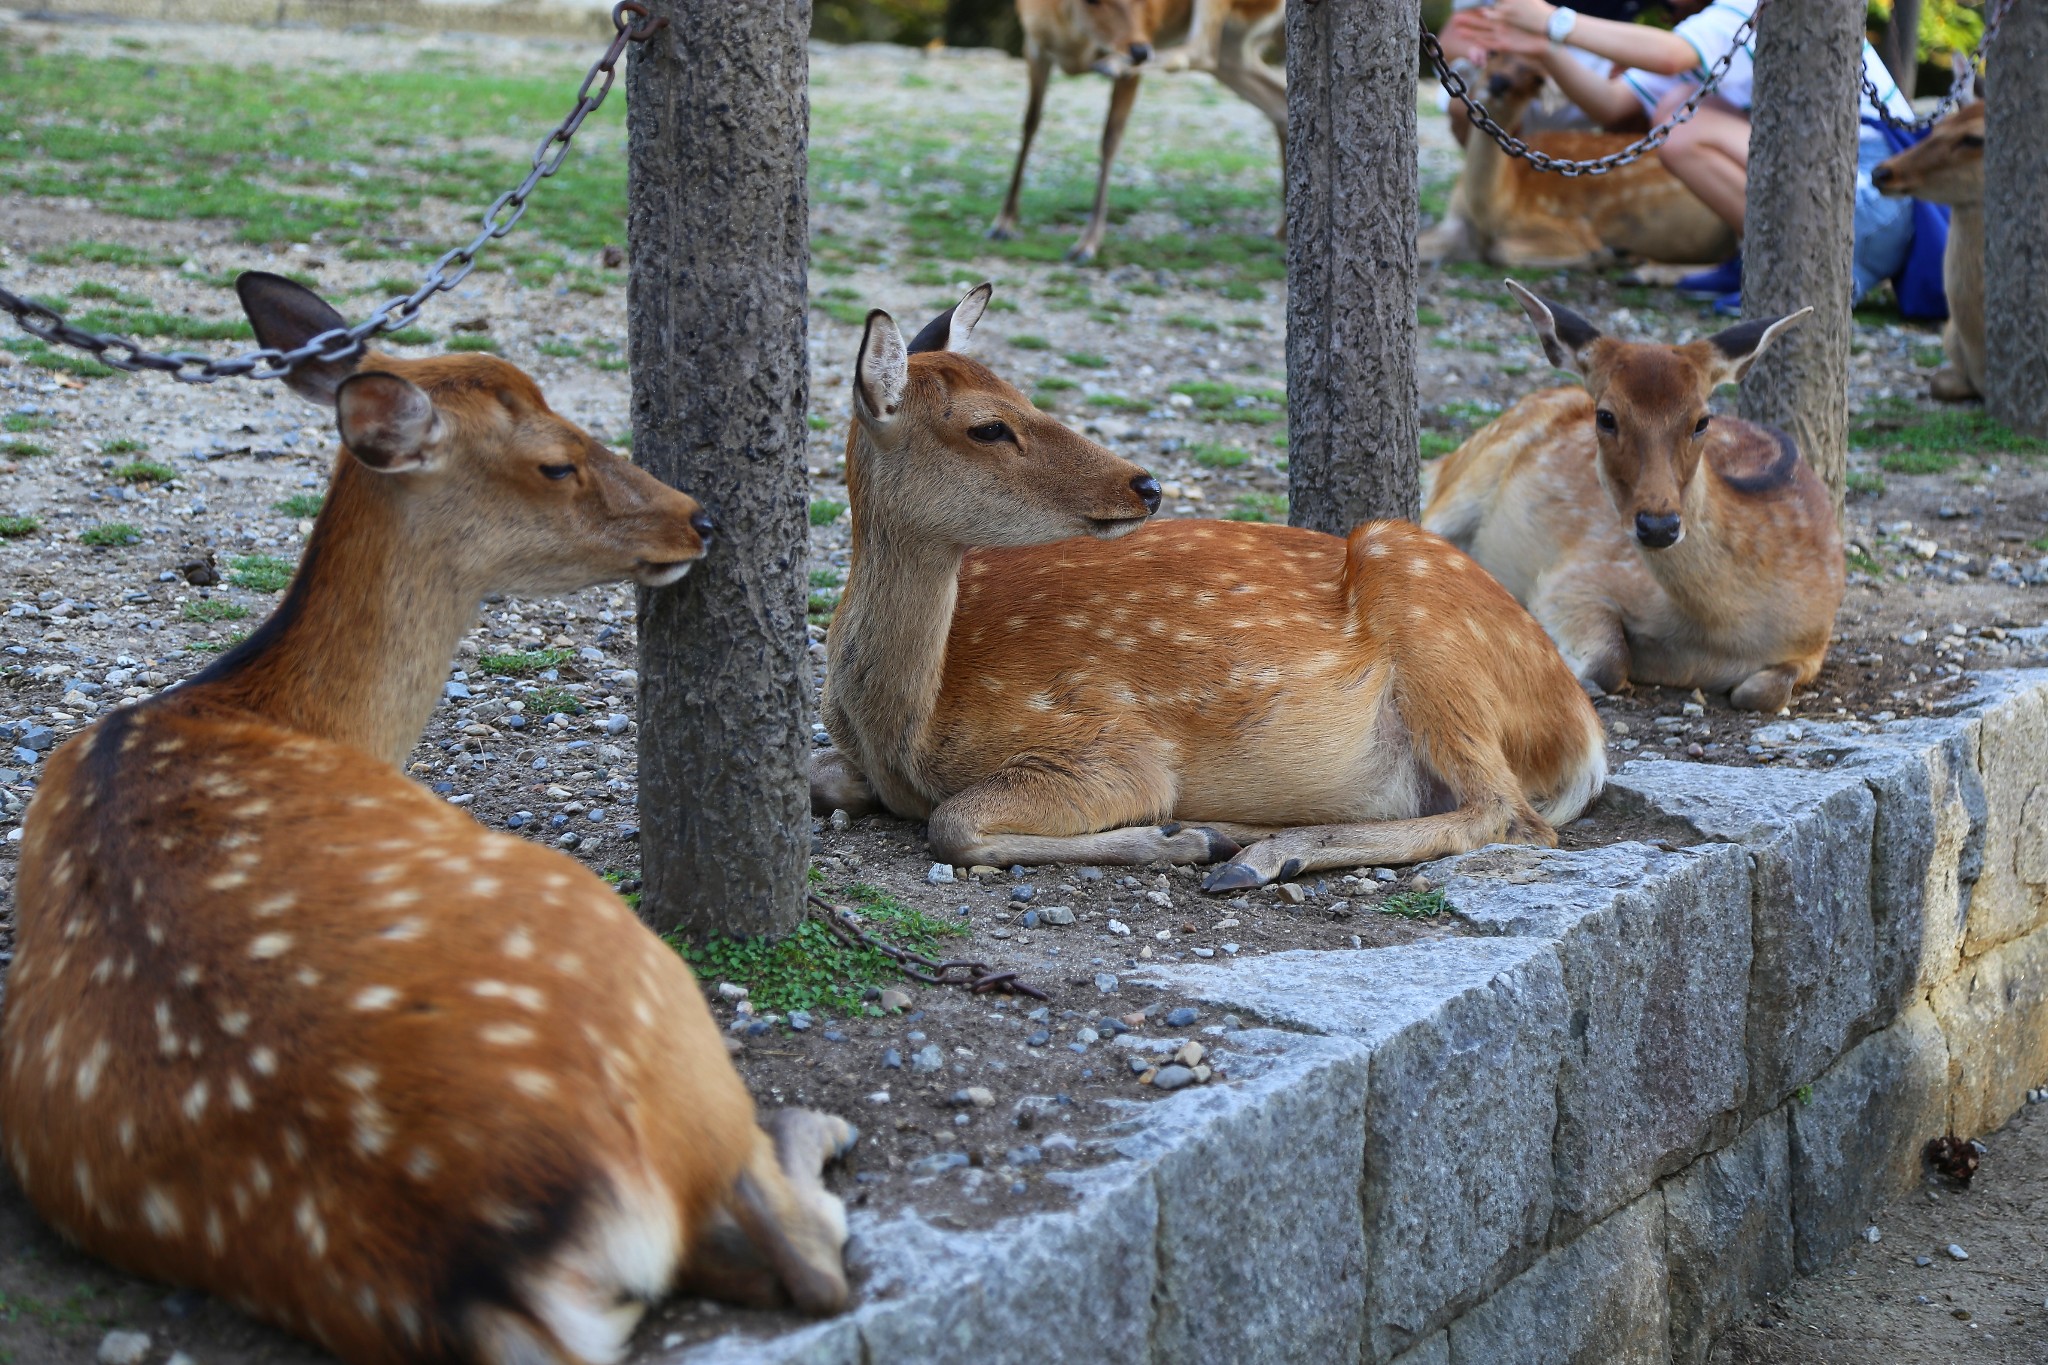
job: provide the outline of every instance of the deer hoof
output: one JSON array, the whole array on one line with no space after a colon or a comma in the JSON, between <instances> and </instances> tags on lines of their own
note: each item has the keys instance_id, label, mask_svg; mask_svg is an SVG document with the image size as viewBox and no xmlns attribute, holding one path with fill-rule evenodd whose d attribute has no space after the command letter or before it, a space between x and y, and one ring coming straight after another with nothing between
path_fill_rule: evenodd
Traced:
<instances>
[{"instance_id":1,"label":"deer hoof","mask_svg":"<svg viewBox=\"0 0 2048 1365\"><path fill-rule=\"evenodd\" d=\"M1017 235L1017 231L1013 225L1003 222L998 222L990 227L985 234L986 239L994 241L1008 241L1014 239Z\"/></svg>"},{"instance_id":2,"label":"deer hoof","mask_svg":"<svg viewBox=\"0 0 2048 1365\"><path fill-rule=\"evenodd\" d=\"M1219 893L1259 887L1265 882L1258 872L1245 864L1232 862L1225 864L1209 875L1202 884L1202 890L1207 893Z\"/></svg>"},{"instance_id":3,"label":"deer hoof","mask_svg":"<svg viewBox=\"0 0 2048 1365\"><path fill-rule=\"evenodd\" d=\"M1207 855L1204 861L1212 863L1224 862L1235 857L1242 850L1242 846L1234 840L1211 828L1202 827L1198 831L1207 841Z\"/></svg>"},{"instance_id":4,"label":"deer hoof","mask_svg":"<svg viewBox=\"0 0 2048 1365\"><path fill-rule=\"evenodd\" d=\"M1065 253L1065 261L1072 264L1083 265L1092 263L1096 255L1096 247L1077 243Z\"/></svg>"}]
</instances>

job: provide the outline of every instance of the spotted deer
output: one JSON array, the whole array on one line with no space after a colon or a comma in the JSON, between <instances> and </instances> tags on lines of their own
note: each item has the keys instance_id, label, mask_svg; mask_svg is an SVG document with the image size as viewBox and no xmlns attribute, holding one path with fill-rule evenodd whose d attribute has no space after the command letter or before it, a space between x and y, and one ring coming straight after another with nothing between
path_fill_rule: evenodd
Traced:
<instances>
[{"instance_id":1,"label":"spotted deer","mask_svg":"<svg viewBox=\"0 0 2048 1365\"><path fill-rule=\"evenodd\" d=\"M287 382L335 413L344 453L281 608L244 642L183 685L102 718L54 753L25 822L15 920L16 952L0 1020L0 1123L11 1168L31 1203L65 1237L128 1272L204 1290L357 1362L608 1362L616 1358L644 1305L677 1287L828 1312L845 1301L843 1209L820 1185L821 1164L853 1139L843 1120L786 1109L763 1131L690 971L602 881L562 853L487 829L400 773L484 593L563 593L606 581L673 584L704 554L713 525L696 503L622 460L550 409L532 380L504 360L475 354L408 361L372 352L359 360L299 366ZM288 350L345 322L318 297L276 275L243 274L237 289L262 344Z\"/></svg>"},{"instance_id":2,"label":"spotted deer","mask_svg":"<svg viewBox=\"0 0 2048 1365\"><path fill-rule=\"evenodd\" d=\"M1821 668L1845 585L1843 549L1829 493L1784 432L1708 411L1716 387L1738 381L1777 338L1813 310L1743 324L1681 346L1632 343L1606 337L1582 317L1509 282L1554 366L1580 374L1586 385L1535 392L1487 425L1428 473L1423 525L1463 549L1532 612L1589 691L1616 692L1626 681L1728 692L1736 708L1777 712Z\"/></svg>"},{"instance_id":3,"label":"spotted deer","mask_svg":"<svg viewBox=\"0 0 2048 1365\"><path fill-rule=\"evenodd\" d=\"M1967 104L1936 124L1924 140L1881 163L1871 171L1872 183L1888 196L1917 198L1950 206L1950 223L1943 264L1943 280L1950 315L1942 333L1947 362L1930 380L1930 396L1943 401L1964 401L1981 397L1985 385L1984 174L1983 163L1986 105L1980 100Z\"/></svg>"},{"instance_id":4,"label":"spotted deer","mask_svg":"<svg viewBox=\"0 0 2048 1365\"><path fill-rule=\"evenodd\" d=\"M1503 265L1541 267L1585 265L1618 254L1652 262L1687 264L1722 260L1737 246L1729 227L1652 155L1600 175L1573 178L1535 171L1527 161L1510 156L1483 131L1466 139L1455 213L1442 229L1424 234L1419 247L1426 261L1468 254ZM1545 74L1533 61L1509 53L1490 58L1483 79L1487 111L1505 128L1516 129L1544 88ZM1611 153L1632 142L1634 135L1551 129L1526 135L1528 146L1554 157L1588 161Z\"/></svg>"},{"instance_id":5,"label":"spotted deer","mask_svg":"<svg viewBox=\"0 0 2048 1365\"><path fill-rule=\"evenodd\" d=\"M1219 862L1206 888L1226 891L1332 867L1417 861L1498 841L1546 844L1597 795L1605 776L1603 734L1590 704L1534 621L1467 556L1405 521L1368 522L1346 538L1275 525L1198 520L1145 524L1161 498L1152 476L1047 416L984 365L959 353L991 296L982 284L906 344L887 313L870 313L857 360L847 462L853 538L847 582L829 632L824 721L834 743L813 760L813 806L926 820L933 854L953 864Z\"/></svg>"},{"instance_id":6,"label":"spotted deer","mask_svg":"<svg viewBox=\"0 0 2048 1365\"><path fill-rule=\"evenodd\" d=\"M1188 33L1192 4L1205 5L1215 16L1213 60L1203 63L1218 81L1260 110L1272 123L1285 163L1286 95L1284 79L1257 54L1283 20L1283 0L1017 0L1029 75L1029 94L1019 150L1002 209L987 235L1004 241L1017 235L1025 166L1040 123L1047 84L1054 65L1069 76L1095 71L1114 81L1101 141L1096 191L1089 223L1066 257L1084 264L1094 259L1106 233L1109 177L1138 91L1142 71L1160 39Z\"/></svg>"}]
</instances>

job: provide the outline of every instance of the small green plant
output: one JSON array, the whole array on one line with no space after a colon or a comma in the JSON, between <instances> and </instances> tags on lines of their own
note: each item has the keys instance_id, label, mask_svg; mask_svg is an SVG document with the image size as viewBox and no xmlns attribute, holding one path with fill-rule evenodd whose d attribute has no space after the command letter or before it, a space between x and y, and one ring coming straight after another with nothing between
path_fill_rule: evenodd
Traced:
<instances>
[{"instance_id":1,"label":"small green plant","mask_svg":"<svg viewBox=\"0 0 2048 1365\"><path fill-rule=\"evenodd\" d=\"M1226 519L1237 521L1264 522L1284 521L1287 510L1287 497L1277 493L1253 492L1240 495L1225 514Z\"/></svg>"},{"instance_id":2,"label":"small green plant","mask_svg":"<svg viewBox=\"0 0 2048 1365\"><path fill-rule=\"evenodd\" d=\"M1924 449L1907 449L1888 452L1880 457L1880 467L1887 472L1907 475L1944 473L1955 468L1960 461L1956 455L1940 451Z\"/></svg>"},{"instance_id":3,"label":"small green plant","mask_svg":"<svg viewBox=\"0 0 2048 1365\"><path fill-rule=\"evenodd\" d=\"M560 686L545 686L531 693L523 694L521 698L527 715L534 717L544 717L558 713L569 715L579 715L585 710L576 696Z\"/></svg>"},{"instance_id":4,"label":"small green plant","mask_svg":"<svg viewBox=\"0 0 2048 1365\"><path fill-rule=\"evenodd\" d=\"M1061 376L1048 376L1038 380L1035 387L1037 391L1057 393L1073 390L1079 387L1078 382Z\"/></svg>"},{"instance_id":5,"label":"small green plant","mask_svg":"<svg viewBox=\"0 0 2048 1365\"><path fill-rule=\"evenodd\" d=\"M1189 454L1196 463L1208 468L1224 469L1237 468L1247 464L1251 458L1249 452L1239 448L1211 442L1201 442L1190 447Z\"/></svg>"},{"instance_id":6,"label":"small green plant","mask_svg":"<svg viewBox=\"0 0 2048 1365\"><path fill-rule=\"evenodd\" d=\"M1849 492L1874 496L1882 496L1888 487L1883 475L1861 470L1850 470L1846 477L1846 487Z\"/></svg>"},{"instance_id":7,"label":"small green plant","mask_svg":"<svg viewBox=\"0 0 2048 1365\"><path fill-rule=\"evenodd\" d=\"M430 345L438 340L438 334L426 328L416 325L395 330L385 334L384 339L395 344L411 346L421 346Z\"/></svg>"},{"instance_id":8,"label":"small green plant","mask_svg":"<svg viewBox=\"0 0 2048 1365\"><path fill-rule=\"evenodd\" d=\"M826 526L836 521L842 513L847 510L847 504L831 499L817 499L809 503L808 513L810 524L815 527Z\"/></svg>"},{"instance_id":9,"label":"small green plant","mask_svg":"<svg viewBox=\"0 0 2048 1365\"><path fill-rule=\"evenodd\" d=\"M843 574L835 567L809 570L808 580L810 587L815 589L839 587L843 582Z\"/></svg>"},{"instance_id":10,"label":"small green plant","mask_svg":"<svg viewBox=\"0 0 2048 1365\"><path fill-rule=\"evenodd\" d=\"M1448 911L1450 906L1443 892L1439 890L1419 891L1408 890L1391 893L1375 907L1381 913L1414 920L1432 919Z\"/></svg>"},{"instance_id":11,"label":"small green plant","mask_svg":"<svg viewBox=\"0 0 2048 1365\"><path fill-rule=\"evenodd\" d=\"M1165 320L1167 325L1183 329L1207 333L1215 333L1221 330L1219 324L1210 319L1194 314L1179 313L1168 316Z\"/></svg>"},{"instance_id":12,"label":"small green plant","mask_svg":"<svg viewBox=\"0 0 2048 1365\"><path fill-rule=\"evenodd\" d=\"M1867 553L1853 549L1845 552L1845 563L1849 569L1873 576L1881 574L1883 567L1881 563Z\"/></svg>"},{"instance_id":13,"label":"small green plant","mask_svg":"<svg viewBox=\"0 0 2048 1365\"><path fill-rule=\"evenodd\" d=\"M1088 405L1128 413L1147 413L1152 407L1151 403L1143 399L1123 395L1104 393L1088 395L1087 401Z\"/></svg>"},{"instance_id":14,"label":"small green plant","mask_svg":"<svg viewBox=\"0 0 2048 1365\"><path fill-rule=\"evenodd\" d=\"M1795 1089L1794 1096L1802 1107L1809 1105L1812 1100L1813 1090L1811 1084L1802 1084Z\"/></svg>"},{"instance_id":15,"label":"small green plant","mask_svg":"<svg viewBox=\"0 0 2048 1365\"><path fill-rule=\"evenodd\" d=\"M1254 330L1263 330L1265 326L1263 320L1253 317L1239 317L1231 320L1229 324L1232 328L1249 331Z\"/></svg>"},{"instance_id":16,"label":"small green plant","mask_svg":"<svg viewBox=\"0 0 2048 1365\"><path fill-rule=\"evenodd\" d=\"M829 430L832 424L830 419L820 414L813 413L806 416L806 422L809 429L813 431L824 431Z\"/></svg>"},{"instance_id":17,"label":"small green plant","mask_svg":"<svg viewBox=\"0 0 2048 1365\"><path fill-rule=\"evenodd\" d=\"M135 484L168 483L177 478L177 472L168 466L152 461L136 461L121 466L112 471L112 478L116 481Z\"/></svg>"},{"instance_id":18,"label":"small green plant","mask_svg":"<svg viewBox=\"0 0 2048 1365\"><path fill-rule=\"evenodd\" d=\"M1098 353L1090 352L1073 352L1063 355L1066 362L1080 368L1089 369L1107 369L1110 365L1108 358Z\"/></svg>"},{"instance_id":19,"label":"small green plant","mask_svg":"<svg viewBox=\"0 0 2048 1365\"><path fill-rule=\"evenodd\" d=\"M479 352L496 353L499 348L497 342L489 336L477 334L462 334L450 338L446 344L446 349L453 352Z\"/></svg>"},{"instance_id":20,"label":"small green plant","mask_svg":"<svg viewBox=\"0 0 2048 1365\"><path fill-rule=\"evenodd\" d=\"M1263 301L1265 292L1253 281L1242 279L1233 279L1222 286L1217 292L1224 298L1240 302Z\"/></svg>"},{"instance_id":21,"label":"small green plant","mask_svg":"<svg viewBox=\"0 0 2048 1365\"><path fill-rule=\"evenodd\" d=\"M52 453L48 448L34 442L16 439L0 443L0 455L9 458L30 458L46 456Z\"/></svg>"},{"instance_id":22,"label":"small green plant","mask_svg":"<svg viewBox=\"0 0 2048 1365\"><path fill-rule=\"evenodd\" d=\"M553 338L545 338L538 342L536 348L540 354L555 358L573 359L581 356L582 348L576 342Z\"/></svg>"},{"instance_id":23,"label":"small green plant","mask_svg":"<svg viewBox=\"0 0 2048 1365\"><path fill-rule=\"evenodd\" d=\"M1420 456L1425 461L1435 459L1453 452L1462 444L1461 438L1452 434L1424 429L1419 434Z\"/></svg>"},{"instance_id":24,"label":"small green plant","mask_svg":"<svg viewBox=\"0 0 2048 1365\"><path fill-rule=\"evenodd\" d=\"M129 524L116 522L99 524L88 528L80 533L79 540L84 544L99 547L123 546L139 543L142 538L142 530Z\"/></svg>"},{"instance_id":25,"label":"small green plant","mask_svg":"<svg viewBox=\"0 0 2048 1365\"><path fill-rule=\"evenodd\" d=\"M146 452L149 448L146 442L130 437L119 437L102 443L100 448L102 453L109 456L138 455Z\"/></svg>"},{"instance_id":26,"label":"small green plant","mask_svg":"<svg viewBox=\"0 0 2048 1365\"><path fill-rule=\"evenodd\" d=\"M324 505L324 493L301 493L292 495L272 505L272 511L294 518L309 518L317 516Z\"/></svg>"},{"instance_id":27,"label":"small green plant","mask_svg":"<svg viewBox=\"0 0 2048 1365\"><path fill-rule=\"evenodd\" d=\"M33 534L40 529L40 520L33 516L24 515L20 516L0 516L0 538L19 538Z\"/></svg>"},{"instance_id":28,"label":"small green plant","mask_svg":"<svg viewBox=\"0 0 2048 1365\"><path fill-rule=\"evenodd\" d=\"M192 622L213 622L242 619L250 615L249 607L217 598L202 598L186 602L181 609L181 615L184 620Z\"/></svg>"},{"instance_id":29,"label":"small green plant","mask_svg":"<svg viewBox=\"0 0 2048 1365\"><path fill-rule=\"evenodd\" d=\"M551 668L557 668L571 661L576 655L571 649L542 649L481 655L478 666L485 672L493 675L519 677L530 676Z\"/></svg>"},{"instance_id":30,"label":"small green plant","mask_svg":"<svg viewBox=\"0 0 2048 1365\"><path fill-rule=\"evenodd\" d=\"M249 638L249 632L245 630L232 633L224 639L191 642L186 646L190 650L205 653L216 653L231 649Z\"/></svg>"},{"instance_id":31,"label":"small green plant","mask_svg":"<svg viewBox=\"0 0 2048 1365\"><path fill-rule=\"evenodd\" d=\"M1045 337L1032 334L1017 334L1008 338L1009 344L1018 349L1030 351L1042 351L1049 350L1051 344Z\"/></svg>"},{"instance_id":32,"label":"small green plant","mask_svg":"<svg viewBox=\"0 0 2048 1365\"><path fill-rule=\"evenodd\" d=\"M812 618L822 619L831 617L835 611L838 601L837 596L829 593L813 592L807 598L807 615Z\"/></svg>"},{"instance_id":33,"label":"small green plant","mask_svg":"<svg viewBox=\"0 0 2048 1365\"><path fill-rule=\"evenodd\" d=\"M1417 321L1420 326L1429 327L1439 327L1444 325L1447 319L1443 313L1433 307L1423 306L1417 309Z\"/></svg>"},{"instance_id":34,"label":"small green plant","mask_svg":"<svg viewBox=\"0 0 2048 1365\"><path fill-rule=\"evenodd\" d=\"M14 434L42 431L53 428L56 424L54 419L40 414L10 413L0 418L0 430Z\"/></svg>"},{"instance_id":35,"label":"small green plant","mask_svg":"<svg viewBox=\"0 0 2048 1365\"><path fill-rule=\"evenodd\" d=\"M71 289L71 298L110 302L125 308L148 309L154 306L152 301L146 297L126 292L116 287L91 280L80 283Z\"/></svg>"},{"instance_id":36,"label":"small green plant","mask_svg":"<svg viewBox=\"0 0 2048 1365\"><path fill-rule=\"evenodd\" d=\"M237 586L254 591L275 592L283 590L290 582L294 569L292 562L275 556L257 554L235 557L231 560L230 581Z\"/></svg>"},{"instance_id":37,"label":"small green plant","mask_svg":"<svg viewBox=\"0 0 2048 1365\"><path fill-rule=\"evenodd\" d=\"M1916 345L1911 348L1911 357L1914 364L1922 368L1938 368L1945 360L1945 351L1940 345Z\"/></svg>"}]
</instances>

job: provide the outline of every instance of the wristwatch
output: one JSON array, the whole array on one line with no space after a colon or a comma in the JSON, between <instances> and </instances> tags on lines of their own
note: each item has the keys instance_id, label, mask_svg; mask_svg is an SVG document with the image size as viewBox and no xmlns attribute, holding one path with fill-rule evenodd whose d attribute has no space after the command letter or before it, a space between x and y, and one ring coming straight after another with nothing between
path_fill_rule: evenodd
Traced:
<instances>
[{"instance_id":1,"label":"wristwatch","mask_svg":"<svg viewBox=\"0 0 2048 1365\"><path fill-rule=\"evenodd\" d=\"M1553 10L1546 27L1546 35L1553 44L1564 43L1575 26L1580 16L1575 10L1564 6L1557 6Z\"/></svg>"}]
</instances>

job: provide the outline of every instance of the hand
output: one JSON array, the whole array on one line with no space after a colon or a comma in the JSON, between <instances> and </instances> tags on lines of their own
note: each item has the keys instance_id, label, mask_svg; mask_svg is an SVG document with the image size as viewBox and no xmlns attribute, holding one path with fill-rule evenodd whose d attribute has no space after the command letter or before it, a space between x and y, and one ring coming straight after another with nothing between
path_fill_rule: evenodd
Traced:
<instances>
[{"instance_id":1,"label":"hand","mask_svg":"<svg viewBox=\"0 0 2048 1365\"><path fill-rule=\"evenodd\" d=\"M1539 58L1548 55L1552 46L1546 35L1540 32L1532 33L1511 25L1494 16L1495 10L1474 10L1462 12L1472 16L1472 41L1490 52L1503 52Z\"/></svg>"},{"instance_id":2,"label":"hand","mask_svg":"<svg viewBox=\"0 0 2048 1365\"><path fill-rule=\"evenodd\" d=\"M1439 42L1447 56L1455 60L1461 59L1483 65L1489 54L1489 48L1480 36L1485 30L1484 21L1475 18L1484 11L1465 10L1453 13L1438 34Z\"/></svg>"},{"instance_id":3,"label":"hand","mask_svg":"<svg viewBox=\"0 0 2048 1365\"><path fill-rule=\"evenodd\" d=\"M1517 29L1538 35L1546 35L1548 22L1557 7L1546 0L1499 0L1487 10L1490 15Z\"/></svg>"}]
</instances>

